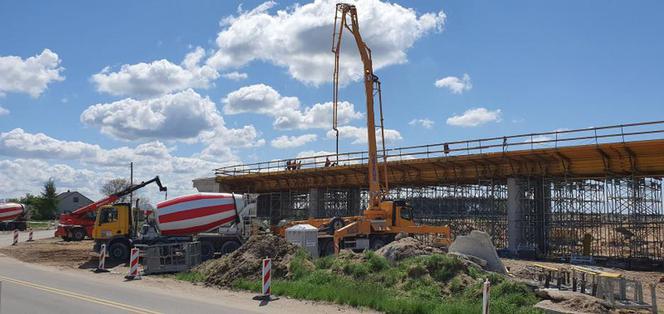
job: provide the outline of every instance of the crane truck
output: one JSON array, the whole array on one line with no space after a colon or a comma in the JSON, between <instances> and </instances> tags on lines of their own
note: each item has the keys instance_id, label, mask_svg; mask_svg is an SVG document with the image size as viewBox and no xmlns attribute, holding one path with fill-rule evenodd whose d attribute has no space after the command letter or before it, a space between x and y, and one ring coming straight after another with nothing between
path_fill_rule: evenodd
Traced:
<instances>
[{"instance_id":1,"label":"crane truck","mask_svg":"<svg viewBox=\"0 0 664 314\"><path fill-rule=\"evenodd\" d=\"M140 184L131 186L95 202L77 209L70 213L64 213L60 215L58 225L55 234L56 237L60 237L66 241L80 241L86 238L93 238L92 232L96 218L96 212L98 208L115 202L123 197L152 183L156 183L161 192L167 192L167 187L163 186L158 176L146 181L140 183Z\"/></svg>"},{"instance_id":2,"label":"crane truck","mask_svg":"<svg viewBox=\"0 0 664 314\"><path fill-rule=\"evenodd\" d=\"M298 224L311 224L319 229L318 243L322 256L333 252L338 253L341 248L358 249L377 249L394 240L396 235L401 233L431 236L433 241L442 245L447 245L451 243L452 235L449 226L439 226L417 225L413 220L413 209L405 201L384 199L388 189L382 107L382 101L379 77L374 74L372 64L371 51L362 38L360 33L356 7L350 4L337 3L334 24L332 51L335 57L333 80L333 130L337 131L337 156L338 150L337 109L339 90L339 77L340 51L344 29L348 30L354 37L363 65L363 78L365 90L367 118L368 152L368 193L369 199L368 206L360 216L344 217L336 217L329 219L311 219L300 221L292 221L277 228L277 233L283 236L288 227ZM376 131L374 112L374 97L377 93L380 107L381 127L381 135L383 139L383 170L385 183L381 187L377 156Z\"/></svg>"},{"instance_id":3,"label":"crane truck","mask_svg":"<svg viewBox=\"0 0 664 314\"><path fill-rule=\"evenodd\" d=\"M4 203L0 204L0 231L7 230L11 231L17 229L24 232L27 228L27 213L23 204L15 203L9 203Z\"/></svg>"},{"instance_id":4,"label":"crane truck","mask_svg":"<svg viewBox=\"0 0 664 314\"><path fill-rule=\"evenodd\" d=\"M132 210L130 204L122 203L103 206L97 209L96 221L94 225L93 236L95 243L94 251L99 252L102 244L106 244L109 252L108 256L119 261L124 261L128 259L131 248L137 245L148 245L199 241L201 245L201 259L206 260L212 258L217 254L227 254L239 248L249 236L252 230L251 225L256 213L255 197L251 195L240 195L229 193L197 193L179 197L158 203L156 209L147 215L146 223L139 227L135 218L137 210Z\"/></svg>"}]
</instances>

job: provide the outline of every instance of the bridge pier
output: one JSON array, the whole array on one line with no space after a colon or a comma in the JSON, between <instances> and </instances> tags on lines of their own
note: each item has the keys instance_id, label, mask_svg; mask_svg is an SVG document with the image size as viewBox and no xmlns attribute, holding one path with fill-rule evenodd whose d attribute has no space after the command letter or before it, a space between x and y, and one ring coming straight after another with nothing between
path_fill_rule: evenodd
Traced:
<instances>
[{"instance_id":1,"label":"bridge pier","mask_svg":"<svg viewBox=\"0 0 664 314\"><path fill-rule=\"evenodd\" d=\"M550 201L551 197L551 192L550 187L546 186L544 179L540 177L534 178L521 178L511 177L507 179L507 212L508 230L507 235L508 245L508 249L514 256L525 255L532 255L527 257L534 257L547 252L547 238L551 209Z\"/></svg>"},{"instance_id":2,"label":"bridge pier","mask_svg":"<svg viewBox=\"0 0 664 314\"><path fill-rule=\"evenodd\" d=\"M309 189L309 197L308 212L310 218L318 218L322 217L324 213L325 199L325 190L318 188Z\"/></svg>"}]
</instances>

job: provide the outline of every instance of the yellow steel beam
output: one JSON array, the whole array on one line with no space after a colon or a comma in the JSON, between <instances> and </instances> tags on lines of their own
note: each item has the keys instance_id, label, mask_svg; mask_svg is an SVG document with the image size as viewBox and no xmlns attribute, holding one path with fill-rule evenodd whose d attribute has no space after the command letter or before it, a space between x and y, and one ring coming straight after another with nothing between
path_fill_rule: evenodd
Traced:
<instances>
[{"instance_id":1,"label":"yellow steel beam","mask_svg":"<svg viewBox=\"0 0 664 314\"><path fill-rule=\"evenodd\" d=\"M475 183L479 180L490 179L499 180L514 176L546 176L576 178L590 178L617 175L664 176L664 140L651 140L620 143L598 144L557 148L549 148L443 157L414 159L388 162L388 179L391 187L404 186L421 186L445 183ZM368 183L366 164L356 164L322 168L315 168L229 176L217 176L216 181L221 184L222 190L237 192L266 192L286 190L303 190L311 188L341 187L356 187L365 188Z\"/></svg>"}]
</instances>

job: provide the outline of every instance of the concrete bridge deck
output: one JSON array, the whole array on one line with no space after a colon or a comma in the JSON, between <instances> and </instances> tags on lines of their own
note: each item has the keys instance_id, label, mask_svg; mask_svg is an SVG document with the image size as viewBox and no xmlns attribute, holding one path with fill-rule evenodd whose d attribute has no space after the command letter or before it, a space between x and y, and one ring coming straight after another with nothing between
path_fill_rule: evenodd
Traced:
<instances>
[{"instance_id":1,"label":"concrete bridge deck","mask_svg":"<svg viewBox=\"0 0 664 314\"><path fill-rule=\"evenodd\" d=\"M389 187L410 186L421 186L451 183L475 183L479 180L494 180L503 181L510 177L544 177L589 178L612 176L664 176L664 121L651 122L584 129L537 133L390 149L386 150L387 166L380 165L381 176L387 173ZM367 185L366 151L334 155L315 156L290 160L280 160L221 168L216 170L216 182L220 184L220 190L238 192L270 192L296 189L362 187ZM286 170L288 161L302 163L296 170ZM327 160L338 165L326 166Z\"/></svg>"}]
</instances>

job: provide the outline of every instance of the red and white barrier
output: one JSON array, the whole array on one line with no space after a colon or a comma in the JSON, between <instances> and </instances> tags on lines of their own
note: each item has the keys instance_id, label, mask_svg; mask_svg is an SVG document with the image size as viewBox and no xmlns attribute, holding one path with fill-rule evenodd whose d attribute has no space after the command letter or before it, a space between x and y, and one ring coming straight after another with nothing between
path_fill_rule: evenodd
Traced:
<instances>
[{"instance_id":1,"label":"red and white barrier","mask_svg":"<svg viewBox=\"0 0 664 314\"><path fill-rule=\"evenodd\" d=\"M33 240L33 231L31 228L29 231L28 238L27 242L32 242Z\"/></svg>"},{"instance_id":2,"label":"red and white barrier","mask_svg":"<svg viewBox=\"0 0 664 314\"><path fill-rule=\"evenodd\" d=\"M137 279L141 279L140 275L139 266L139 249L137 248L133 248L131 249L130 260L130 266L128 275L125 278L132 280Z\"/></svg>"},{"instance_id":3,"label":"red and white barrier","mask_svg":"<svg viewBox=\"0 0 664 314\"><path fill-rule=\"evenodd\" d=\"M483 295L482 310L482 314L489 314L489 310L490 290L490 283L487 277L483 285Z\"/></svg>"},{"instance_id":4,"label":"red and white barrier","mask_svg":"<svg viewBox=\"0 0 664 314\"><path fill-rule=\"evenodd\" d=\"M270 258L265 258L264 260L263 258L262 277L262 294L266 297L270 298L269 297L271 293L271 267L272 263Z\"/></svg>"},{"instance_id":5,"label":"red and white barrier","mask_svg":"<svg viewBox=\"0 0 664 314\"><path fill-rule=\"evenodd\" d=\"M17 245L19 237L19 232L16 228L13 233L13 241L12 245Z\"/></svg>"}]
</instances>

